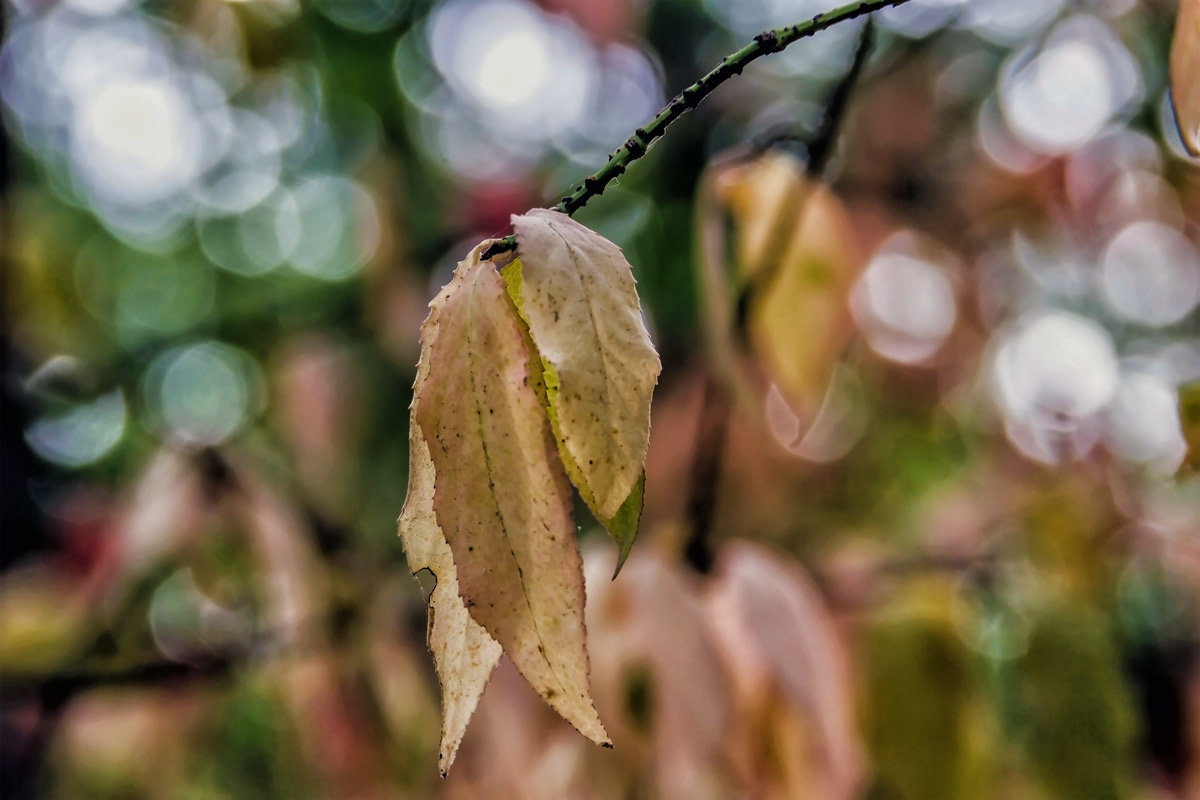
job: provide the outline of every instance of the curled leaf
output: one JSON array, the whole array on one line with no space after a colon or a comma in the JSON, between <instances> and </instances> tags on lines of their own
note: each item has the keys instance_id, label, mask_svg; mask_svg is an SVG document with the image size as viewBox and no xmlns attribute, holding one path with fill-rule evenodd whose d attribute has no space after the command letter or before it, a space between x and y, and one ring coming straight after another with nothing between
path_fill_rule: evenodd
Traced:
<instances>
[{"instance_id":1,"label":"curled leaf","mask_svg":"<svg viewBox=\"0 0 1200 800\"><path fill-rule=\"evenodd\" d=\"M584 598L582 567L570 514L570 492L535 384L525 332L492 262L479 262L482 245L457 267L453 280L439 294L422 329L422 362L430 365L415 387L413 418L428 446L435 473L434 512L453 554L462 599L473 618L495 638L541 697L594 742L607 744L607 737L590 700L583 614Z\"/></svg>"},{"instance_id":2,"label":"curled leaf","mask_svg":"<svg viewBox=\"0 0 1200 800\"><path fill-rule=\"evenodd\" d=\"M643 466L648 442L651 398L661 365L644 323L630 265L616 245L558 211L537 209L513 218L520 260L506 269L508 284L544 365L547 411L566 471L585 501L617 541L623 563L635 536L642 502Z\"/></svg>"}]
</instances>

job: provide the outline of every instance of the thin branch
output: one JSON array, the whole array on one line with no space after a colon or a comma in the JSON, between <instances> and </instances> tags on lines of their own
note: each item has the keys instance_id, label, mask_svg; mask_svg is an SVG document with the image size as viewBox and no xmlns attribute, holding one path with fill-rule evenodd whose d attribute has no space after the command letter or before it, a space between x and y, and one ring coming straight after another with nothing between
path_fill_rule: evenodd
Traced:
<instances>
[{"instance_id":1,"label":"thin branch","mask_svg":"<svg viewBox=\"0 0 1200 800\"><path fill-rule=\"evenodd\" d=\"M731 399L715 377L706 374L703 398L697 425L696 442L692 457L686 512L689 523L689 532L684 553L685 560L698 572L705 574L710 571L714 560L715 549L711 541L711 533L727 438L731 405Z\"/></svg>"},{"instance_id":2,"label":"thin branch","mask_svg":"<svg viewBox=\"0 0 1200 800\"><path fill-rule=\"evenodd\" d=\"M815 133L808 148L806 169L810 178L819 178L824 172L829 159L835 148L850 98L871 52L874 42L874 26L869 18L862 30L851 65L835 87L826 104L826 109L819 128Z\"/></svg>"},{"instance_id":3,"label":"thin branch","mask_svg":"<svg viewBox=\"0 0 1200 800\"><path fill-rule=\"evenodd\" d=\"M862 0L814 16L811 20L763 32L742 48L723 58L717 67L678 94L645 127L637 129L627 141L613 153L605 164L560 200L555 209L571 216L593 198L602 194L609 183L625 172L629 165L643 157L668 127L688 111L697 107L701 101L727 80L741 73L746 66L761 57L781 51L798 40L812 36L839 23L860 17L883 8L902 5L909 0ZM483 253L482 258L486 259L516 248L515 234L498 240Z\"/></svg>"},{"instance_id":4,"label":"thin branch","mask_svg":"<svg viewBox=\"0 0 1200 800\"><path fill-rule=\"evenodd\" d=\"M744 157L744 161L751 161L776 147L786 144L802 145L805 151L806 171L809 177L819 178L823 173L829 157L834 149L847 104L873 46L874 27L869 17L863 28L851 65L835 86L825 104L825 110L813 134L800 133L790 126L782 131L768 132L751 143Z\"/></svg>"}]
</instances>

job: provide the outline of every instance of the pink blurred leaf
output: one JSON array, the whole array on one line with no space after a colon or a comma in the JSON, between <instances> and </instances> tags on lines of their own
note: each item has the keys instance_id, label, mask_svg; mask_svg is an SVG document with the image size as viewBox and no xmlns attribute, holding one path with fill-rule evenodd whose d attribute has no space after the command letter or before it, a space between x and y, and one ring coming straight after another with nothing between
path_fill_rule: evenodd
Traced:
<instances>
[{"instance_id":1,"label":"pink blurred leaf","mask_svg":"<svg viewBox=\"0 0 1200 800\"><path fill-rule=\"evenodd\" d=\"M801 570L761 546L735 540L727 543L719 554L714 579L706 595L709 617L736 690L743 718L755 708L773 712L771 698L778 695L803 722L804 736L784 735L785 740L798 741L808 752L788 754L788 763L804 762L809 769L785 769L779 778L794 785L778 787L784 796L823 798L855 798L864 773L863 756L855 725L850 674L845 649L819 591Z\"/></svg>"}]
</instances>

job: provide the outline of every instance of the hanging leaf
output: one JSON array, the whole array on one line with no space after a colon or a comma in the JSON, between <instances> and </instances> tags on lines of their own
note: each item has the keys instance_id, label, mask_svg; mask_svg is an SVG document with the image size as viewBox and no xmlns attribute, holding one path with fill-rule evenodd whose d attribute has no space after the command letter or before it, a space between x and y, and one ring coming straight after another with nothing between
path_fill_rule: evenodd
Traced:
<instances>
[{"instance_id":1,"label":"hanging leaf","mask_svg":"<svg viewBox=\"0 0 1200 800\"><path fill-rule=\"evenodd\" d=\"M467 725L501 655L501 647L470 615L461 597L451 550L436 519L434 510L435 472L427 443L415 422L410 425L410 469L407 499L399 520L399 528L410 569L415 573L427 568L435 576L436 584L428 600L429 612L427 638L442 689L442 733L439 756L439 770L444 777L453 762ZM417 384L421 384L428 370L426 360L418 366Z\"/></svg>"},{"instance_id":2,"label":"hanging leaf","mask_svg":"<svg viewBox=\"0 0 1200 800\"><path fill-rule=\"evenodd\" d=\"M1183 143L1190 153L1200 158L1200 0L1180 0L1170 55L1170 77L1172 104Z\"/></svg>"},{"instance_id":3,"label":"hanging leaf","mask_svg":"<svg viewBox=\"0 0 1200 800\"><path fill-rule=\"evenodd\" d=\"M734 279L745 307L740 309L752 348L802 423L801 433L811 423L830 384L836 364L852 330L847 297L862 262L845 207L826 185L808 180L800 163L788 155L768 154L750 162L733 161L717 168L710 180L719 202L729 210L735 234L733 251L738 265Z\"/></svg>"},{"instance_id":4,"label":"hanging leaf","mask_svg":"<svg viewBox=\"0 0 1200 800\"><path fill-rule=\"evenodd\" d=\"M644 323L630 265L616 245L558 211L537 209L513 218L520 258L506 269L506 281L543 362L547 410L566 472L588 505L613 536L620 549L618 568L627 556L637 530L644 487L643 465L648 444L651 396L662 367Z\"/></svg>"},{"instance_id":5,"label":"hanging leaf","mask_svg":"<svg viewBox=\"0 0 1200 800\"><path fill-rule=\"evenodd\" d=\"M494 264L478 260L483 244L459 265L452 280L435 299L422 330L422 362L430 365L414 390L413 419L428 445L435 472L434 512L453 554L461 596L472 617L494 637L541 697L594 742L609 743L590 699L583 613L584 599L582 568L570 514L570 490L558 459L547 417L535 385L525 333Z\"/></svg>"}]
</instances>

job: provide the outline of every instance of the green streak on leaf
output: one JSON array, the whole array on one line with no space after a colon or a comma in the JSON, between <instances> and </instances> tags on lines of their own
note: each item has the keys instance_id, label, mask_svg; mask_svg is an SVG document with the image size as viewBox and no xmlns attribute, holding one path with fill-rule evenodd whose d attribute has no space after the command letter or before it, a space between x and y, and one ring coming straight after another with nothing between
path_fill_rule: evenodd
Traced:
<instances>
[{"instance_id":1,"label":"green streak on leaf","mask_svg":"<svg viewBox=\"0 0 1200 800\"><path fill-rule=\"evenodd\" d=\"M638 531L644 502L645 472L643 471L629 495L612 519L607 521L601 520L619 547L619 554L613 577L617 577L631 550Z\"/></svg>"},{"instance_id":2,"label":"green streak on leaf","mask_svg":"<svg viewBox=\"0 0 1200 800\"><path fill-rule=\"evenodd\" d=\"M593 514L614 540L619 549L617 564L613 574L615 580L630 552L637 534L644 501L645 475L643 471L627 498L611 518L604 518L599 511L595 496L589 486L583 471L575 461L566 447L557 411L557 400L561 385L557 371L549 361L542 357L530 335L523 294L523 267L520 258L515 258L499 271L507 291L521 321L531 353L536 353L541 365L541 379L533 387L546 411L564 468L570 480ZM536 375L537 371L531 359L530 375Z\"/></svg>"}]
</instances>

